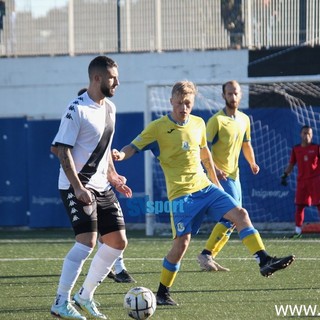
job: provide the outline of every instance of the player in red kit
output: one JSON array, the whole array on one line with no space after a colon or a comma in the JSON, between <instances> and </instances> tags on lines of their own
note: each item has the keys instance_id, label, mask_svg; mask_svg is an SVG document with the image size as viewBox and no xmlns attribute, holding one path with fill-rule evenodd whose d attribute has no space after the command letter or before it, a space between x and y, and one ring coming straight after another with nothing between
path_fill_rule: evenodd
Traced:
<instances>
[{"instance_id":1,"label":"player in red kit","mask_svg":"<svg viewBox=\"0 0 320 320\"><path fill-rule=\"evenodd\" d=\"M296 210L295 215L295 223L296 225L295 232L292 238L300 238L302 235L302 226L304 219L304 211L306 206L316 206L320 215L320 188L319 190L320 182L320 145L312 143L313 131L310 126L305 125L301 129L300 135L301 137L301 143L293 147L289 163L281 178L281 184L285 186L287 185L287 177L292 171L295 165L297 165L298 170L296 194L295 197Z\"/></svg>"}]
</instances>

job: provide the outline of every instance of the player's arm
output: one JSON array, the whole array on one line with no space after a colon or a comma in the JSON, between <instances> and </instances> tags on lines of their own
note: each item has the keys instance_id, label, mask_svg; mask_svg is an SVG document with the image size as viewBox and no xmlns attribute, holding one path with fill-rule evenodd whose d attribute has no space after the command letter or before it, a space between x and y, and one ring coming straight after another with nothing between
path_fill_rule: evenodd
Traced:
<instances>
[{"instance_id":1,"label":"player's arm","mask_svg":"<svg viewBox=\"0 0 320 320\"><path fill-rule=\"evenodd\" d=\"M291 172L292 172L295 165L297 161L296 157L295 148L292 148L290 158L289 163L285 169L283 175L281 177L281 185L286 186L287 186L287 179Z\"/></svg>"},{"instance_id":2,"label":"player's arm","mask_svg":"<svg viewBox=\"0 0 320 320\"><path fill-rule=\"evenodd\" d=\"M132 145L127 145L124 147L119 151L117 149L113 149L112 152L112 156L113 160L118 161L120 161L128 159L132 157L137 151Z\"/></svg>"},{"instance_id":3,"label":"player's arm","mask_svg":"<svg viewBox=\"0 0 320 320\"><path fill-rule=\"evenodd\" d=\"M211 181L218 187L222 189L223 189L217 177L214 164L209 148L206 146L200 149L200 155L201 161Z\"/></svg>"},{"instance_id":4,"label":"player's arm","mask_svg":"<svg viewBox=\"0 0 320 320\"><path fill-rule=\"evenodd\" d=\"M258 165L256 164L254 152L253 148L250 141L245 141L247 142L243 142L242 147L243 154L245 158L249 164L253 174L257 174L258 173L260 169Z\"/></svg>"},{"instance_id":5,"label":"player's arm","mask_svg":"<svg viewBox=\"0 0 320 320\"><path fill-rule=\"evenodd\" d=\"M286 167L282 176L281 177L281 185L286 186L287 186L288 183L287 180L288 177L293 170L294 166L294 164L290 163L289 163L287 167Z\"/></svg>"},{"instance_id":6,"label":"player's arm","mask_svg":"<svg viewBox=\"0 0 320 320\"><path fill-rule=\"evenodd\" d=\"M77 199L85 203L90 204L92 201L91 192L83 186L78 176L73 158L71 152L70 147L69 147L62 145L58 145L57 148L57 155L59 159L61 166L65 173L74 190L75 195Z\"/></svg>"},{"instance_id":7,"label":"player's arm","mask_svg":"<svg viewBox=\"0 0 320 320\"><path fill-rule=\"evenodd\" d=\"M126 197L131 198L132 196L132 192L131 188L126 185L126 183L127 179L125 177L118 174L114 166L113 160L111 155L110 153L109 161L108 165L107 178L111 185L119 192L125 195Z\"/></svg>"},{"instance_id":8,"label":"player's arm","mask_svg":"<svg viewBox=\"0 0 320 320\"><path fill-rule=\"evenodd\" d=\"M50 149L51 153L53 153L57 158L58 156L58 150L57 146L51 145Z\"/></svg>"}]
</instances>

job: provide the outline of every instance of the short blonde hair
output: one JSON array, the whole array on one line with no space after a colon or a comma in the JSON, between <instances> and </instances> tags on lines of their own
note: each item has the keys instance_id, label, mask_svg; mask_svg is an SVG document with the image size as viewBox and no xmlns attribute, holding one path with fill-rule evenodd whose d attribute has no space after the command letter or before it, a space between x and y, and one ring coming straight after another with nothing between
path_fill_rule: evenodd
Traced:
<instances>
[{"instance_id":1,"label":"short blonde hair","mask_svg":"<svg viewBox=\"0 0 320 320\"><path fill-rule=\"evenodd\" d=\"M186 81L181 81L177 82L174 84L171 92L171 96L178 95L184 95L191 94L195 95L197 94L197 90L196 86L193 82L185 80Z\"/></svg>"}]
</instances>

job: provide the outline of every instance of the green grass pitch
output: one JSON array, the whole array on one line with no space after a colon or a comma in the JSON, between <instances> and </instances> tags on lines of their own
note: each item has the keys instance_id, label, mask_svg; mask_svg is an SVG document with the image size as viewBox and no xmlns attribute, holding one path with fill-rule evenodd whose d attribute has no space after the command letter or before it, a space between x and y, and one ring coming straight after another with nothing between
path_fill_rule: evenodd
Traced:
<instances>
[{"instance_id":1,"label":"green grass pitch","mask_svg":"<svg viewBox=\"0 0 320 320\"><path fill-rule=\"evenodd\" d=\"M234 235L216 260L223 265L230 268L231 272L201 272L195 257L205 244L206 236L195 236L181 265L181 269L171 290L173 298L179 303L179 307L158 307L152 319L159 320L234 319L238 320L290 318L299 318L298 316L277 314L276 306L305 306L317 311L316 317L320 317L320 237L314 235L298 240L268 237L265 241L267 251L272 255L282 256L292 253L296 255L296 260L288 269L277 272L271 278L265 278L260 275L256 262L239 240ZM63 258L73 243L73 233L69 230L14 231L0 230L0 319L33 319L37 320L54 319L50 314L50 308L54 298L60 274ZM170 237L146 237L140 232L128 232L129 244L124 256L127 268L137 281L137 284L118 284L107 278L98 288L95 295L96 300L101 304L100 308L102 312L107 314L111 320L129 319L123 307L123 299L126 292L133 286L145 286L156 292L158 286L162 260L171 245ZM79 288L88 269L90 259L86 264L75 289ZM314 319L303 312L300 316L304 319Z\"/></svg>"}]
</instances>

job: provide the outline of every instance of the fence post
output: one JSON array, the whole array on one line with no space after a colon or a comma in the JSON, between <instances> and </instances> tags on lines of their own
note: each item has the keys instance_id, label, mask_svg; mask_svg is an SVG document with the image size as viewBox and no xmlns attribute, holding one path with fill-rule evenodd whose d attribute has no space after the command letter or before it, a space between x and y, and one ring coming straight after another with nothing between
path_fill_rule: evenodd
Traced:
<instances>
[{"instance_id":1,"label":"fence post","mask_svg":"<svg viewBox=\"0 0 320 320\"><path fill-rule=\"evenodd\" d=\"M75 55L74 36L74 0L69 0L68 11L68 49L70 57Z\"/></svg>"}]
</instances>

